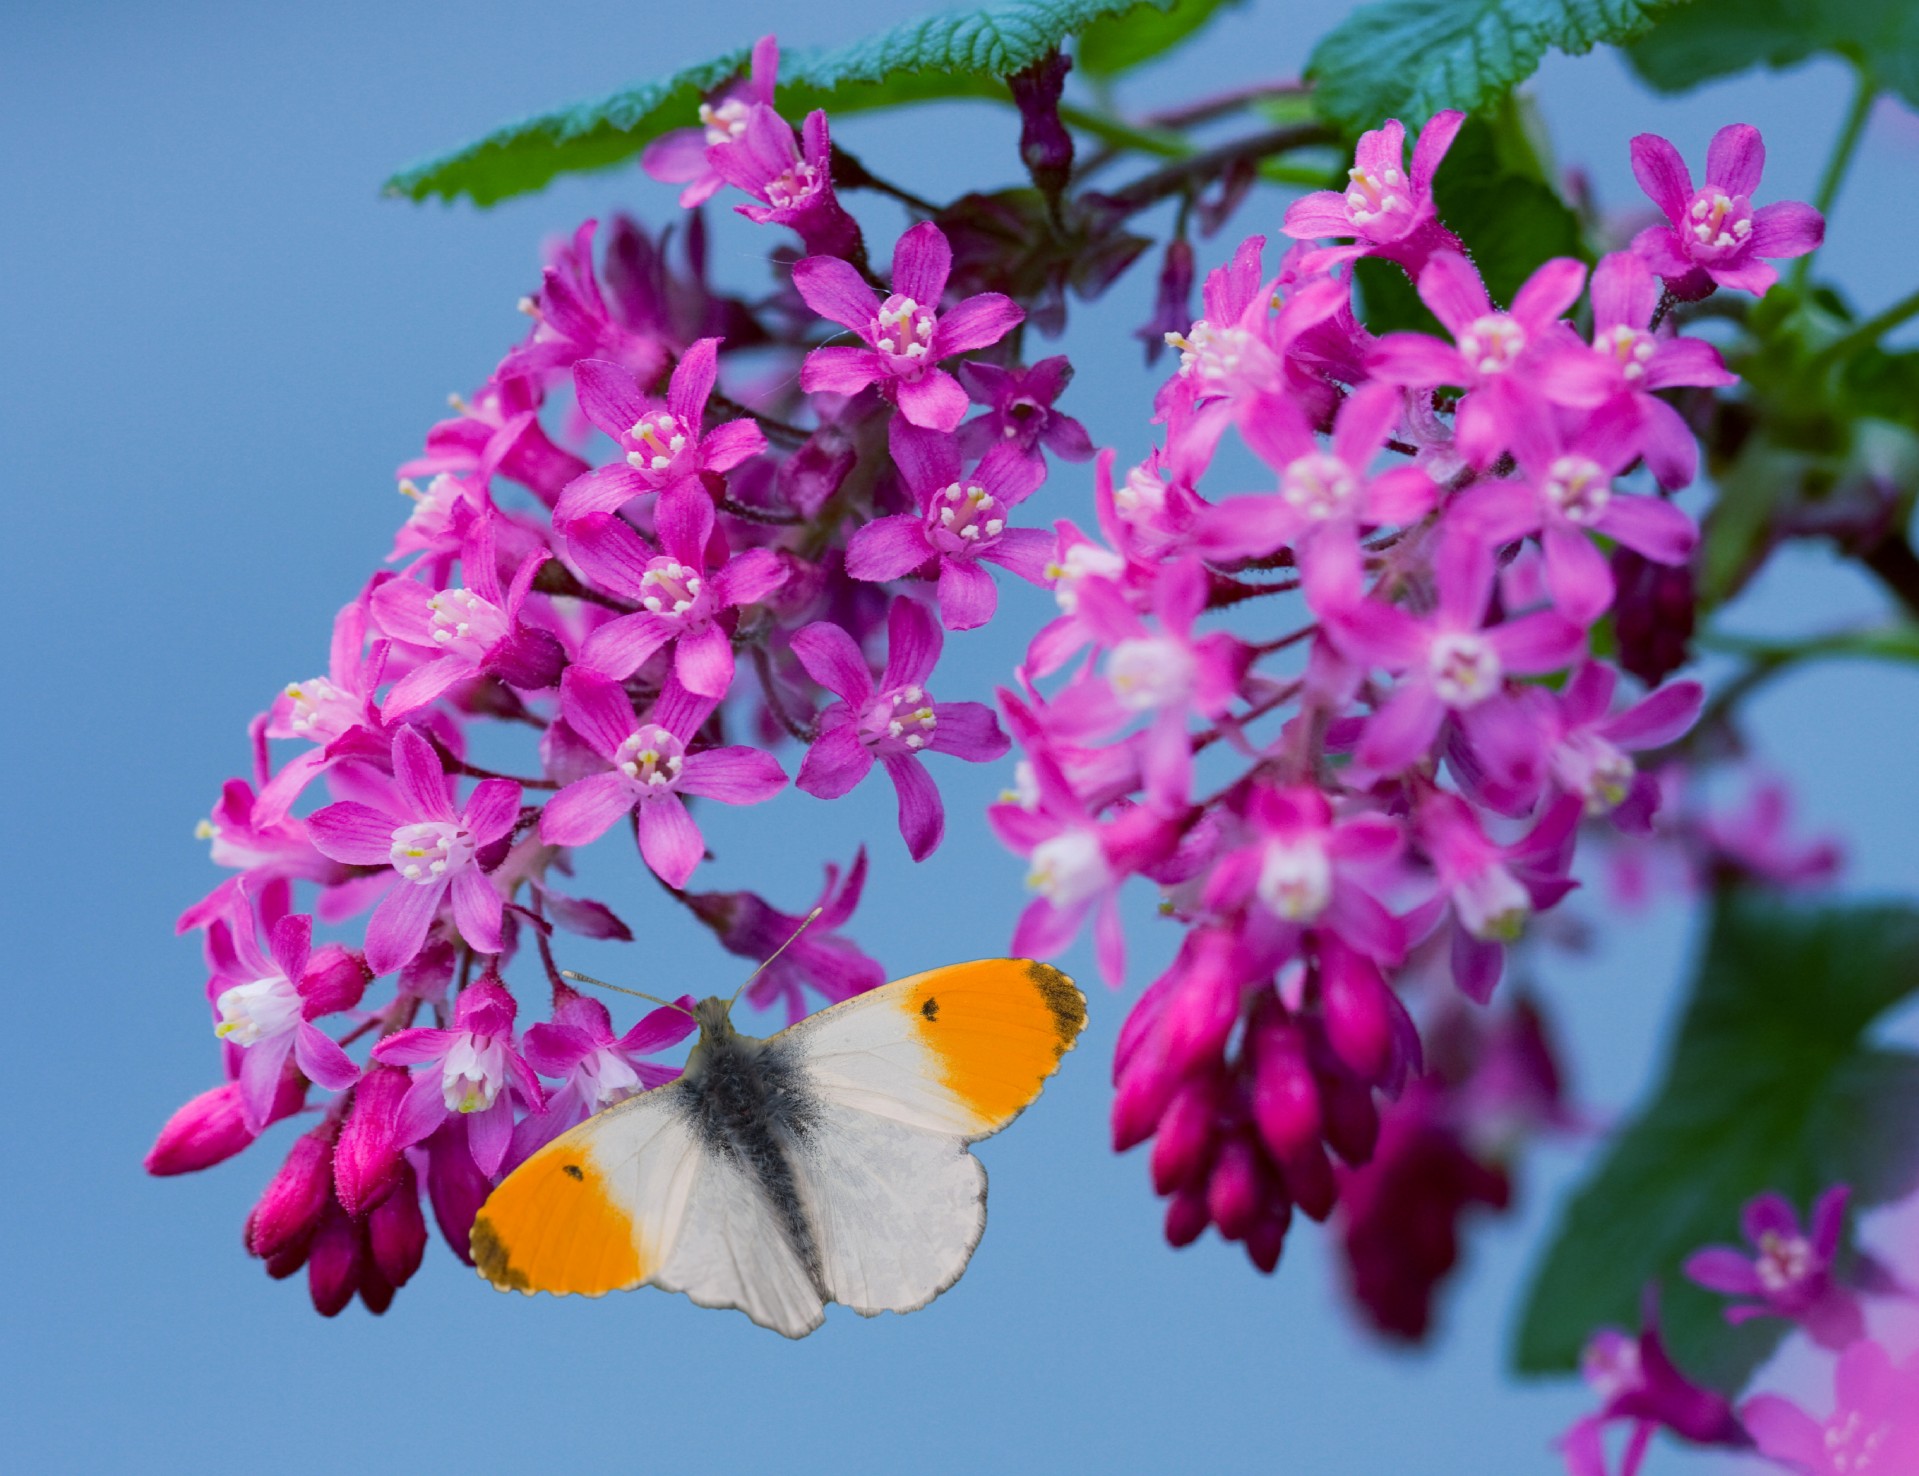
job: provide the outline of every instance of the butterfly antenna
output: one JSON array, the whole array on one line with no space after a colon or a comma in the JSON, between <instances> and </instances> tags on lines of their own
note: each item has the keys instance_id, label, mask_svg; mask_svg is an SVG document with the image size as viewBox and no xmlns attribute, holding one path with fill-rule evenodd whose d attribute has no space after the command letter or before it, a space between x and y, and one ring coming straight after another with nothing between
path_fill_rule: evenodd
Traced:
<instances>
[{"instance_id":1,"label":"butterfly antenna","mask_svg":"<svg viewBox=\"0 0 1919 1476\"><path fill-rule=\"evenodd\" d=\"M691 1016L693 1012L674 1001L666 1000L653 995L605 981L570 970L562 969L559 973L568 980L630 995L663 1007L674 1009Z\"/></svg>"},{"instance_id":2,"label":"butterfly antenna","mask_svg":"<svg viewBox=\"0 0 1919 1476\"><path fill-rule=\"evenodd\" d=\"M729 1003L729 1011L749 986L787 950L822 913L823 908L815 907L799 924L791 936L760 964L738 988Z\"/></svg>"}]
</instances>

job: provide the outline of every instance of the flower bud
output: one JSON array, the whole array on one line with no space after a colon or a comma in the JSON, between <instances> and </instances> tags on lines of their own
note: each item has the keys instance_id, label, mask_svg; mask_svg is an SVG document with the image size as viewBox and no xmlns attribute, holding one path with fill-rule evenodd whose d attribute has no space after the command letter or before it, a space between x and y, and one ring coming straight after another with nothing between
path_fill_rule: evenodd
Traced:
<instances>
[{"instance_id":1,"label":"flower bud","mask_svg":"<svg viewBox=\"0 0 1919 1476\"><path fill-rule=\"evenodd\" d=\"M1277 1214L1270 1208L1252 1227L1245 1238L1245 1246L1248 1257L1261 1273L1272 1274L1280 1261L1286 1236L1291 1222L1291 1205L1282 1195L1277 1201Z\"/></svg>"},{"instance_id":2,"label":"flower bud","mask_svg":"<svg viewBox=\"0 0 1919 1476\"><path fill-rule=\"evenodd\" d=\"M1289 1164L1293 1157L1309 1147L1317 1147L1321 1128L1321 1112L1318 1087L1310 1069L1304 1034L1297 1024L1277 1018L1276 1013L1263 1013L1250 1040L1255 1065L1251 1101L1254 1119L1267 1148L1279 1162Z\"/></svg>"},{"instance_id":3,"label":"flower bud","mask_svg":"<svg viewBox=\"0 0 1919 1476\"><path fill-rule=\"evenodd\" d=\"M327 1205L312 1244L308 1263L310 1295L314 1306L323 1316L334 1317L351 1301L359 1283L363 1254L361 1228L349 1214L335 1202Z\"/></svg>"},{"instance_id":4,"label":"flower bud","mask_svg":"<svg viewBox=\"0 0 1919 1476\"><path fill-rule=\"evenodd\" d=\"M1216 1065L1239 1016L1243 976L1240 952L1228 936L1214 931L1193 935L1181 961L1179 982L1169 992L1157 1029L1169 1065L1182 1076Z\"/></svg>"},{"instance_id":5,"label":"flower bud","mask_svg":"<svg viewBox=\"0 0 1919 1476\"><path fill-rule=\"evenodd\" d=\"M403 1165L399 1140L399 1107L411 1083L407 1073L399 1068L376 1065L369 1069L355 1089L334 1153L334 1175L337 1201L350 1215L362 1215L386 1197L397 1185Z\"/></svg>"},{"instance_id":6,"label":"flower bud","mask_svg":"<svg viewBox=\"0 0 1919 1476\"><path fill-rule=\"evenodd\" d=\"M370 1261L365 1261L361 1267L357 1291L363 1304L374 1316L382 1315L390 1306L396 1293L396 1288L384 1278Z\"/></svg>"},{"instance_id":7,"label":"flower bud","mask_svg":"<svg viewBox=\"0 0 1919 1476\"><path fill-rule=\"evenodd\" d=\"M1623 545L1613 552L1611 567L1617 593L1613 605L1620 666L1654 688L1669 674L1687 663L1695 619L1696 595L1693 572L1688 565L1672 566L1656 563Z\"/></svg>"},{"instance_id":8,"label":"flower bud","mask_svg":"<svg viewBox=\"0 0 1919 1476\"><path fill-rule=\"evenodd\" d=\"M1369 1087L1340 1073L1328 1072L1317 1078L1326 1141L1347 1163L1356 1166L1366 1163L1372 1157L1380 1132L1380 1118Z\"/></svg>"},{"instance_id":9,"label":"flower bud","mask_svg":"<svg viewBox=\"0 0 1919 1476\"><path fill-rule=\"evenodd\" d=\"M300 985L305 1017L311 1019L354 1008L360 1001L368 981L368 974L361 958L338 944L327 944L313 952Z\"/></svg>"},{"instance_id":10,"label":"flower bud","mask_svg":"<svg viewBox=\"0 0 1919 1476\"><path fill-rule=\"evenodd\" d=\"M463 1261L473 1264L469 1242L472 1225L492 1188L491 1180L474 1163L467 1141L466 1123L460 1119L443 1124L426 1142L428 1154L427 1188L437 1222L447 1243Z\"/></svg>"},{"instance_id":11,"label":"flower bud","mask_svg":"<svg viewBox=\"0 0 1919 1476\"><path fill-rule=\"evenodd\" d=\"M1217 1134L1216 1092L1210 1075L1186 1081L1174 1094L1159 1123L1150 1162L1155 1192L1164 1196L1204 1178Z\"/></svg>"},{"instance_id":12,"label":"flower bud","mask_svg":"<svg viewBox=\"0 0 1919 1476\"><path fill-rule=\"evenodd\" d=\"M1164 1234L1168 1244L1175 1248L1181 1248L1194 1242L1203 1232L1209 1222L1206 1197L1202 1190L1196 1188L1182 1189L1172 1196L1167 1207L1164 1224Z\"/></svg>"},{"instance_id":13,"label":"flower bud","mask_svg":"<svg viewBox=\"0 0 1919 1476\"><path fill-rule=\"evenodd\" d=\"M237 1082L230 1082L200 1094L177 1110L163 1127L144 1160L146 1171L159 1177L203 1170L242 1151L257 1135L246 1127ZM284 1074L267 1121L277 1121L302 1107L308 1082L291 1068Z\"/></svg>"},{"instance_id":14,"label":"flower bud","mask_svg":"<svg viewBox=\"0 0 1919 1476\"><path fill-rule=\"evenodd\" d=\"M332 1192L331 1167L337 1123L330 1118L319 1127L297 1139L284 1162L248 1216L244 1236L250 1254L271 1261L294 1246L303 1246L313 1235Z\"/></svg>"},{"instance_id":15,"label":"flower bud","mask_svg":"<svg viewBox=\"0 0 1919 1476\"><path fill-rule=\"evenodd\" d=\"M1151 366L1167 348L1167 334L1187 332L1194 320L1191 299L1196 272L1195 252L1190 242L1182 235L1168 242L1157 286L1153 314L1133 335L1144 341L1147 366Z\"/></svg>"},{"instance_id":16,"label":"flower bud","mask_svg":"<svg viewBox=\"0 0 1919 1476\"><path fill-rule=\"evenodd\" d=\"M1321 952L1320 987L1326 1038L1335 1056L1363 1083L1377 1083L1387 1075L1393 1059L1394 1027L1389 988L1376 965L1353 950L1329 946Z\"/></svg>"},{"instance_id":17,"label":"flower bud","mask_svg":"<svg viewBox=\"0 0 1919 1476\"><path fill-rule=\"evenodd\" d=\"M1179 1077L1167 1064L1162 1053L1156 1046L1135 1055L1117 1084L1112 1107L1111 1122L1114 1152L1124 1152L1154 1135L1179 1084Z\"/></svg>"},{"instance_id":18,"label":"flower bud","mask_svg":"<svg viewBox=\"0 0 1919 1476\"><path fill-rule=\"evenodd\" d=\"M1315 1221L1322 1222L1328 1217L1338 1200L1338 1187L1331 1166L1322 1146L1316 1141L1284 1161L1285 1182L1292 1199L1300 1211Z\"/></svg>"},{"instance_id":19,"label":"flower bud","mask_svg":"<svg viewBox=\"0 0 1919 1476\"><path fill-rule=\"evenodd\" d=\"M1242 1132L1227 1135L1222 1143L1207 1183L1206 1197L1210 1216L1227 1240L1243 1240L1259 1222L1266 1197L1265 1175L1256 1149Z\"/></svg>"},{"instance_id":20,"label":"flower bud","mask_svg":"<svg viewBox=\"0 0 1919 1476\"><path fill-rule=\"evenodd\" d=\"M397 1187L368 1212L366 1229L372 1267L391 1289L404 1285L422 1264L427 1238L427 1231L421 1207L419 1187L413 1168L404 1162Z\"/></svg>"},{"instance_id":21,"label":"flower bud","mask_svg":"<svg viewBox=\"0 0 1919 1476\"><path fill-rule=\"evenodd\" d=\"M1022 119L1020 154L1034 182L1049 203L1055 203L1069 181L1074 158L1074 143L1059 114L1065 76L1072 66L1071 60L1056 50L1006 79Z\"/></svg>"}]
</instances>

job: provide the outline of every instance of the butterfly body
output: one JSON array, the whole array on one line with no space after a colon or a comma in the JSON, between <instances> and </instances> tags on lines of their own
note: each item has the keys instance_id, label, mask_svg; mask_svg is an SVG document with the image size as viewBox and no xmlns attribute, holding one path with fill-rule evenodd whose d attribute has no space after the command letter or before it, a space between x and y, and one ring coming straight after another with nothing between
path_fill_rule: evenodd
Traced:
<instances>
[{"instance_id":1,"label":"butterfly body","mask_svg":"<svg viewBox=\"0 0 1919 1476\"><path fill-rule=\"evenodd\" d=\"M986 1177L969 1144L998 1130L1035 1097L1084 1024L1084 998L1059 971L1024 960L988 960L914 976L825 1010L765 1040L736 1032L723 999L704 1000L693 1011L702 1031L680 1079L609 1108L535 1153L495 1191L473 1226L472 1249L480 1273L502 1289L593 1294L644 1284L682 1292L701 1305L741 1308L755 1321L795 1338L818 1327L831 1300L867 1315L922 1307L959 1278L984 1229Z\"/></svg>"}]
</instances>

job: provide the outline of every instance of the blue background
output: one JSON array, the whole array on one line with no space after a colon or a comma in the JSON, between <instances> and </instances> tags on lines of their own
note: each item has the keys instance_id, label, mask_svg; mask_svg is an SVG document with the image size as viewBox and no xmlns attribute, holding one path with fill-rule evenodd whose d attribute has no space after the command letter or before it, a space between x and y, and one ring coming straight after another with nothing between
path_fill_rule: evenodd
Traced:
<instances>
[{"instance_id":1,"label":"blue background","mask_svg":"<svg viewBox=\"0 0 1919 1476\"><path fill-rule=\"evenodd\" d=\"M1500 1370L1525 1264L1587 1148L1557 1144L1529 1163L1518 1213L1477 1227L1431 1352L1390 1353L1354 1329L1320 1231L1297 1231L1273 1280L1213 1239L1178 1255L1163 1246L1142 1160L1106 1150L1107 1058L1125 1003L1093 986L1093 1026L1038 1110L982 1152L993 1178L992 1226L962 1286L922 1315L865 1322L841 1311L801 1345L660 1294L591 1302L494 1296L437 1243L388 1316L314 1317L301 1282L274 1284L239 1250L240 1223L288 1135L192 1180L149 1180L138 1161L167 1114L217 1077L196 941L172 937L172 918L217 878L191 833L228 775L246 771L245 723L283 682L323 670L329 617L384 553L401 512L390 471L524 329L513 303L537 282L540 241L617 205L666 221L672 195L630 169L573 181L486 213L378 200L388 170L522 112L659 73L777 28L790 44L845 40L899 17L876 0L670 5L460 3L8 7L0 64L0 278L5 287L0 483L5 490L8 1025L0 1447L13 1470L731 1469L1436 1473L1556 1469L1545 1443L1588 1403L1576 1385L1516 1386ZM923 868L907 863L881 783L829 806L791 792L744 823L716 815L704 886L754 886L799 911L817 886L817 865L871 838L876 868L856 934L895 973L1002 949L1022 893L1020 864L993 845L978 815L1007 770L947 763L948 842ZM1795 777L1809 822L1850 836L1855 886L1911 892L1919 882L1910 737L1919 687L1907 674L1843 666L1781 682L1756 709L1766 754ZM1537 87L1565 161L1586 164L1609 205L1636 206L1625 142L1648 127L1674 137L1696 166L1713 127L1744 118L1767 129L1767 197L1808 197L1850 85L1830 63L1656 101L1608 55L1548 61ZM1597 952L1548 971L1584 1103L1604 1117L1629 1106L1652 1072L1690 940L1690 916L1677 906L1599 923ZM1907 290L1919 215L1911 115L1881 111L1836 214L1827 265L1869 310ZM846 121L840 136L877 169L934 196L1013 180L1014 124L1003 111L959 105ZM1312 39L1349 7L1265 0L1122 89L1129 107L1295 73ZM1150 385L1129 339L1151 286L1145 271L1078 318L1068 342L1082 368L1066 405L1127 460L1145 451ZM727 989L740 969L607 846L583 884L649 931L645 964L610 949L578 958L662 993ZM1813 552L1782 560L1733 621L1750 632L1820 626L1881 609L1877 592ZM1049 602L1017 591L994 627L955 639L935 686L941 698L986 697ZM732 283L762 281L765 237L727 228L714 260ZM1135 979L1165 959L1173 937L1134 896ZM1070 467L1047 488L1047 515L1087 515L1088 475ZM1237 228L1274 230L1279 197L1258 198Z\"/></svg>"}]
</instances>

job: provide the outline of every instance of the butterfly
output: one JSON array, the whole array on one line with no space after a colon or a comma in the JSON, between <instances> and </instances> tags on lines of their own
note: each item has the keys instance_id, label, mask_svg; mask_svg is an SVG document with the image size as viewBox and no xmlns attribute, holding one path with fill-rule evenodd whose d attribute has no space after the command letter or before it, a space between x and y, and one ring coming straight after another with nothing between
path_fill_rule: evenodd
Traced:
<instances>
[{"instance_id":1,"label":"butterfly","mask_svg":"<svg viewBox=\"0 0 1919 1476\"><path fill-rule=\"evenodd\" d=\"M986 1174L968 1145L999 1131L1035 1099L1085 1025L1085 998L1069 977L1041 962L996 958L946 967L899 980L825 1009L766 1039L735 1031L727 999L708 998L693 1008L701 1032L679 1079L611 1106L535 1152L493 1191L473 1224L469 1243L478 1273L502 1290L594 1295L646 1285L683 1293L700 1306L740 1308L754 1322L796 1339L821 1326L828 1301L867 1315L919 1309L959 1280L985 1228Z\"/></svg>"}]
</instances>

